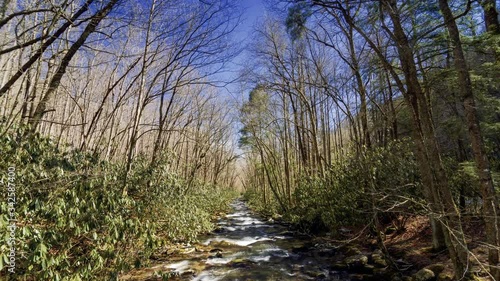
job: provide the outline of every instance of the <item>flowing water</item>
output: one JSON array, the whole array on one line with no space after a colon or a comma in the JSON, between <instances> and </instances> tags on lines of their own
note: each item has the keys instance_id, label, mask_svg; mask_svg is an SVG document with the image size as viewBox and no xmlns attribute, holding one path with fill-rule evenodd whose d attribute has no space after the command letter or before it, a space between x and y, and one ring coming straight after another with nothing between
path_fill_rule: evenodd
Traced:
<instances>
[{"instance_id":1,"label":"flowing water","mask_svg":"<svg viewBox=\"0 0 500 281\"><path fill-rule=\"evenodd\" d=\"M295 233L289 231L285 226L260 219L250 211L244 202L237 200L232 205L234 212L217 221L219 228L212 234L202 238L202 243L210 247L210 256L198 259L182 260L168 265L165 267L180 274L179 280L198 280L202 281L215 280L350 280L345 273L332 270L332 258L335 254L335 250L314 245L308 237L300 237ZM200 269L193 272L194 266Z\"/></svg>"}]
</instances>

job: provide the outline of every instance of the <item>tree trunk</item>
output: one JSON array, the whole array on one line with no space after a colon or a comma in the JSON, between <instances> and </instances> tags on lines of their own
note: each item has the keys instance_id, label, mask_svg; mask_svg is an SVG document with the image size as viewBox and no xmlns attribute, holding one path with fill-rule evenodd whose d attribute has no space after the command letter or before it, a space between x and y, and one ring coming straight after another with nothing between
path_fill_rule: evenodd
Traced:
<instances>
[{"instance_id":1,"label":"tree trunk","mask_svg":"<svg viewBox=\"0 0 500 281\"><path fill-rule=\"evenodd\" d=\"M443 228L445 241L452 261L454 266L456 277L468 279L470 275L468 268L468 252L464 235L462 230L459 213L454 202L453 196L451 192L440 156L440 152L434 132L428 101L420 85L417 69L413 56L413 52L406 35L401 22L396 0L386 0L382 2L390 17L394 27L394 35L400 60L405 77L407 88L405 95L406 100L413 109L413 117L416 131L417 156L417 160L423 176L432 176L430 190L432 195L431 210L441 217L440 222Z\"/></svg>"},{"instance_id":2,"label":"tree trunk","mask_svg":"<svg viewBox=\"0 0 500 281\"><path fill-rule=\"evenodd\" d=\"M483 9L484 13L484 19L485 23L486 31L490 32L494 34L500 34L500 26L498 16L498 12L496 8L496 0L481 0L480 3Z\"/></svg>"},{"instance_id":3,"label":"tree trunk","mask_svg":"<svg viewBox=\"0 0 500 281\"><path fill-rule=\"evenodd\" d=\"M498 205L490 169L490 164L486 154L480 128L471 81L460 39L460 34L447 0L439 0L440 9L443 14L446 26L448 30L453 47L454 60L455 68L458 74L458 86L464 106L469 135L472 145L472 149L477 168L477 172L479 177L483 203L483 210L486 232L487 243L489 243L489 256L490 272L495 280L500 280L499 257L498 247L500 246L497 213Z\"/></svg>"},{"instance_id":4,"label":"tree trunk","mask_svg":"<svg viewBox=\"0 0 500 281\"><path fill-rule=\"evenodd\" d=\"M137 105L134 110L133 124L127 153L126 168L124 180L124 185L122 193L125 195L127 194L127 179L130 171L136 148L138 132L139 130L139 124L142 117L142 113L145 106L144 98L145 92L146 77L146 73L148 65L148 58L151 32L153 17L154 9L155 11L156 0L154 0L151 5L149 11L147 28L145 38L145 44L143 49L141 70L139 74L140 78L139 86L138 90L139 92L138 96Z\"/></svg>"}]
</instances>

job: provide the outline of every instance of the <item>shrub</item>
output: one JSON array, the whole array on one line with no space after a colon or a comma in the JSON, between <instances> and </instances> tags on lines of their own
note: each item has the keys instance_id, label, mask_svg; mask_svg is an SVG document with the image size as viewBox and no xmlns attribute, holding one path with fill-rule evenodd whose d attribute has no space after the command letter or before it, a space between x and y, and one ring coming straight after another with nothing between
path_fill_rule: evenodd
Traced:
<instances>
[{"instance_id":1,"label":"shrub","mask_svg":"<svg viewBox=\"0 0 500 281\"><path fill-rule=\"evenodd\" d=\"M319 232L336 231L342 226L349 225L360 225L368 223L373 216L373 212L377 211L381 216L388 216L392 219L410 212L410 208L416 208L414 203L421 200L421 186L416 163L411 148L411 140L405 139L388 144L386 147L378 147L371 149L365 149L358 154L347 155L344 160L331 166L323 176L301 176L298 181L293 194L294 204L285 215L286 219L305 231ZM259 206L261 195L252 190L246 194L253 206Z\"/></svg>"},{"instance_id":2,"label":"shrub","mask_svg":"<svg viewBox=\"0 0 500 281\"><path fill-rule=\"evenodd\" d=\"M58 149L51 140L37 135L17 141L7 134L0 141L1 149L4 153L0 161L0 169L4 181L9 167L16 167L16 200L15 211L17 216L16 245L16 278L30 280L90 280L101 279L105 276L116 278L119 272L144 263L154 250L168 241L193 241L198 234L209 231L212 227L211 213L220 208L227 208L229 202L234 194L224 189L201 185L186 191L184 181L168 170L168 157L164 156L155 169L150 171L145 157L138 157L133 164L129 180L130 193L123 195L125 168L123 164L98 161L96 157L83 152ZM1 193L0 214L0 237L9 237L7 226L9 222L6 193ZM6 270L9 250L3 243L0 249L0 271Z\"/></svg>"}]
</instances>

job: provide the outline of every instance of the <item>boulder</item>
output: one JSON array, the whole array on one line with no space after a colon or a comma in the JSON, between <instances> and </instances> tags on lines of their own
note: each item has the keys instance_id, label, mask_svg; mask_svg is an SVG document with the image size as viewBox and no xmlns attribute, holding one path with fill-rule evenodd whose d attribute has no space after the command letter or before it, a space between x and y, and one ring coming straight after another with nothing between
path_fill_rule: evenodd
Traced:
<instances>
[{"instance_id":1,"label":"boulder","mask_svg":"<svg viewBox=\"0 0 500 281\"><path fill-rule=\"evenodd\" d=\"M222 258L223 256L221 252L217 252L213 255L208 256L209 259L218 258Z\"/></svg>"},{"instance_id":2,"label":"boulder","mask_svg":"<svg viewBox=\"0 0 500 281\"><path fill-rule=\"evenodd\" d=\"M361 254L361 252L357 247L353 246L346 246L341 249L345 254L347 256L352 256Z\"/></svg>"},{"instance_id":3,"label":"boulder","mask_svg":"<svg viewBox=\"0 0 500 281\"><path fill-rule=\"evenodd\" d=\"M224 232L224 229L220 227L217 228L212 231L212 232L216 234L218 234Z\"/></svg>"},{"instance_id":4,"label":"boulder","mask_svg":"<svg viewBox=\"0 0 500 281\"><path fill-rule=\"evenodd\" d=\"M368 264L368 258L366 255L358 254L357 255L353 255L348 257L344 260L344 262L350 270L351 269L357 269L362 268L366 265Z\"/></svg>"},{"instance_id":5,"label":"boulder","mask_svg":"<svg viewBox=\"0 0 500 281\"><path fill-rule=\"evenodd\" d=\"M420 270L412 276L415 281L430 281L435 280L436 276L435 274L432 270L425 268Z\"/></svg>"},{"instance_id":6,"label":"boulder","mask_svg":"<svg viewBox=\"0 0 500 281\"><path fill-rule=\"evenodd\" d=\"M373 261L374 265L375 265L379 267L387 267L388 265L387 261L383 258L374 258Z\"/></svg>"},{"instance_id":7,"label":"boulder","mask_svg":"<svg viewBox=\"0 0 500 281\"><path fill-rule=\"evenodd\" d=\"M244 246L242 246L223 240L219 241L212 241L209 243L209 247L212 248L222 249L222 250L231 252L241 250L248 249L248 247Z\"/></svg>"},{"instance_id":8,"label":"boulder","mask_svg":"<svg viewBox=\"0 0 500 281\"><path fill-rule=\"evenodd\" d=\"M439 274L437 280L440 281L452 281L454 276L453 275L452 273L445 273L443 272Z\"/></svg>"},{"instance_id":9,"label":"boulder","mask_svg":"<svg viewBox=\"0 0 500 281\"><path fill-rule=\"evenodd\" d=\"M236 268L247 268L251 267L256 264L255 262L247 259L235 259L229 263L230 266Z\"/></svg>"},{"instance_id":10,"label":"boulder","mask_svg":"<svg viewBox=\"0 0 500 281\"><path fill-rule=\"evenodd\" d=\"M430 271L434 272L435 276L437 276L444 271L445 267L443 264L439 264L440 263L436 264L432 264L428 266L424 267L427 269L432 270Z\"/></svg>"},{"instance_id":11,"label":"boulder","mask_svg":"<svg viewBox=\"0 0 500 281\"><path fill-rule=\"evenodd\" d=\"M371 255L371 260L373 264L379 267L387 267L388 265L388 264L382 252L383 251L381 251L377 249Z\"/></svg>"}]
</instances>

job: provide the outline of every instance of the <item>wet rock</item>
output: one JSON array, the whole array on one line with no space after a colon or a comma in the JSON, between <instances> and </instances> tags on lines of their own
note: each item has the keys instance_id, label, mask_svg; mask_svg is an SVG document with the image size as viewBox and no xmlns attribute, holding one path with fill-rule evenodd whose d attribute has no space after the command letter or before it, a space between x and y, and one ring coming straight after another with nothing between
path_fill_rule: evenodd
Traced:
<instances>
[{"instance_id":1,"label":"wet rock","mask_svg":"<svg viewBox=\"0 0 500 281\"><path fill-rule=\"evenodd\" d=\"M223 232L225 230L222 228L217 228L212 231L212 232L216 234L219 234Z\"/></svg>"},{"instance_id":2,"label":"wet rock","mask_svg":"<svg viewBox=\"0 0 500 281\"><path fill-rule=\"evenodd\" d=\"M210 259L217 258L222 258L223 256L221 252L216 252L215 255L211 255L207 257Z\"/></svg>"},{"instance_id":3,"label":"wet rock","mask_svg":"<svg viewBox=\"0 0 500 281\"><path fill-rule=\"evenodd\" d=\"M357 247L353 246L346 246L341 248L341 251L345 253L346 256L350 256L359 255L361 254L361 252Z\"/></svg>"},{"instance_id":4,"label":"wet rock","mask_svg":"<svg viewBox=\"0 0 500 281\"><path fill-rule=\"evenodd\" d=\"M374 266L375 265L379 267L387 267L388 265L387 261L383 258L377 258L373 259Z\"/></svg>"},{"instance_id":5,"label":"wet rock","mask_svg":"<svg viewBox=\"0 0 500 281\"><path fill-rule=\"evenodd\" d=\"M390 270L386 268L374 268L373 271L373 275L379 279L377 280L390 280L391 274L392 274Z\"/></svg>"},{"instance_id":6,"label":"wet rock","mask_svg":"<svg viewBox=\"0 0 500 281\"><path fill-rule=\"evenodd\" d=\"M383 251L381 251L377 249L372 253L370 257L373 264L379 267L387 267L388 265L387 261L386 261L382 252Z\"/></svg>"},{"instance_id":7,"label":"wet rock","mask_svg":"<svg viewBox=\"0 0 500 281\"><path fill-rule=\"evenodd\" d=\"M326 278L326 277L325 273L316 271L306 271L305 274L312 277L317 278Z\"/></svg>"},{"instance_id":8,"label":"wet rock","mask_svg":"<svg viewBox=\"0 0 500 281\"><path fill-rule=\"evenodd\" d=\"M432 264L428 266L424 267L427 269L432 270L430 271L434 272L435 276L437 276L444 271L445 266L443 264L439 264L440 263L436 264Z\"/></svg>"},{"instance_id":9,"label":"wet rock","mask_svg":"<svg viewBox=\"0 0 500 281\"><path fill-rule=\"evenodd\" d=\"M425 268L420 270L412 276L415 281L428 281L435 280L436 276L432 270L428 269Z\"/></svg>"},{"instance_id":10,"label":"wet rock","mask_svg":"<svg viewBox=\"0 0 500 281\"><path fill-rule=\"evenodd\" d=\"M278 220L282 219L283 216L279 214L273 214L272 217L274 220Z\"/></svg>"},{"instance_id":11,"label":"wet rock","mask_svg":"<svg viewBox=\"0 0 500 281\"><path fill-rule=\"evenodd\" d=\"M262 240L251 244L252 249L255 251L268 249L272 247L273 246L272 242L271 242L267 240Z\"/></svg>"},{"instance_id":12,"label":"wet rock","mask_svg":"<svg viewBox=\"0 0 500 281\"><path fill-rule=\"evenodd\" d=\"M325 247L321 248L316 251L318 256L323 257L330 257L335 255L336 251L335 249L331 248L323 248Z\"/></svg>"},{"instance_id":13,"label":"wet rock","mask_svg":"<svg viewBox=\"0 0 500 281\"><path fill-rule=\"evenodd\" d=\"M228 242L224 240L220 240L222 241L211 241L209 244L210 247L215 248L223 249L228 252L241 250L248 249L248 247L244 246L242 246Z\"/></svg>"},{"instance_id":14,"label":"wet rock","mask_svg":"<svg viewBox=\"0 0 500 281\"><path fill-rule=\"evenodd\" d=\"M195 276L196 274L197 273L193 270L188 270L184 271L181 275L182 277Z\"/></svg>"},{"instance_id":15,"label":"wet rock","mask_svg":"<svg viewBox=\"0 0 500 281\"><path fill-rule=\"evenodd\" d=\"M194 247L190 248L189 248L185 247L187 248L182 249L181 253L184 254L189 254L195 252L195 248Z\"/></svg>"},{"instance_id":16,"label":"wet rock","mask_svg":"<svg viewBox=\"0 0 500 281\"><path fill-rule=\"evenodd\" d=\"M367 274L350 274L349 277L351 281L377 281L380 279L378 279L374 276Z\"/></svg>"},{"instance_id":17,"label":"wet rock","mask_svg":"<svg viewBox=\"0 0 500 281\"><path fill-rule=\"evenodd\" d=\"M346 264L341 262L337 262L332 265L332 269L336 271L343 271L347 270L347 266Z\"/></svg>"},{"instance_id":18,"label":"wet rock","mask_svg":"<svg viewBox=\"0 0 500 281\"><path fill-rule=\"evenodd\" d=\"M289 236L293 237L296 233L292 231L288 230L284 230L286 231L279 232L278 235L281 236Z\"/></svg>"},{"instance_id":19,"label":"wet rock","mask_svg":"<svg viewBox=\"0 0 500 281\"><path fill-rule=\"evenodd\" d=\"M218 248L214 248L210 250L210 253L214 253L223 252L223 250Z\"/></svg>"},{"instance_id":20,"label":"wet rock","mask_svg":"<svg viewBox=\"0 0 500 281\"><path fill-rule=\"evenodd\" d=\"M227 264L234 268L248 268L253 266L257 263L256 262L246 259L236 259Z\"/></svg>"},{"instance_id":21,"label":"wet rock","mask_svg":"<svg viewBox=\"0 0 500 281\"><path fill-rule=\"evenodd\" d=\"M344 263L351 269L356 269L363 268L368 262L368 258L366 255L358 254L357 255L353 255L348 257L344 260Z\"/></svg>"},{"instance_id":22,"label":"wet rock","mask_svg":"<svg viewBox=\"0 0 500 281\"><path fill-rule=\"evenodd\" d=\"M440 281L452 281L454 276L453 275L452 273L445 273L443 272L439 274L437 280Z\"/></svg>"}]
</instances>

